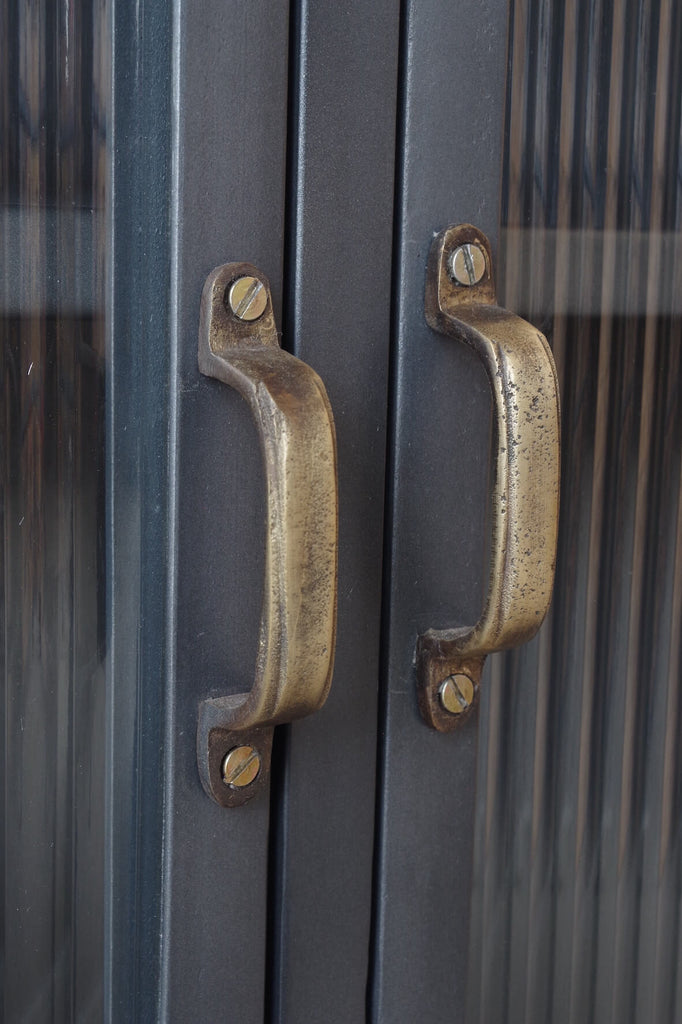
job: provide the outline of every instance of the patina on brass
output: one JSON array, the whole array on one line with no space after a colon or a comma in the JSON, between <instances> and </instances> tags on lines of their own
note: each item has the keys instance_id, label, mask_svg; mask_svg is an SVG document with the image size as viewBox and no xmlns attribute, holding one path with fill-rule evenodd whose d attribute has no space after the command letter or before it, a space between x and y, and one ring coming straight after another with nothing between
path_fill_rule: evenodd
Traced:
<instances>
[{"instance_id":1,"label":"patina on brass","mask_svg":"<svg viewBox=\"0 0 682 1024\"><path fill-rule=\"evenodd\" d=\"M280 348L267 278L251 264L233 263L216 268L207 279L202 295L198 355L200 371L236 389L249 402L258 430L265 468L267 501L265 577L257 663L251 692L207 700L200 704L197 746L200 775L206 792L226 807L242 802L263 786L268 767L272 726L311 714L325 703L331 681L335 641L337 565L337 478L334 421L324 385L313 369ZM254 747L261 756L261 769L255 782L239 791L224 785L220 767L230 748L224 745ZM244 277L262 281L268 300L256 319L242 319L232 286ZM270 733L263 744L263 731Z\"/></svg>"},{"instance_id":2,"label":"patina on brass","mask_svg":"<svg viewBox=\"0 0 682 1024\"><path fill-rule=\"evenodd\" d=\"M481 617L474 627L430 630L417 639L418 692L420 708L427 723L440 731L451 731L465 715L448 713L439 696L444 679L462 674L473 680L477 695L484 661L489 653L517 646L532 638L542 622L550 602L554 576L559 510L560 423L558 386L553 358L545 337L530 324L496 305L490 246L486 236L469 224L446 229L433 242L428 265L425 301L426 320L433 329L472 346L484 362L493 395L493 480L491 500L492 530L488 595ZM452 252L467 244L478 246L485 254L486 270L479 282L465 287L453 280L449 271Z\"/></svg>"}]
</instances>

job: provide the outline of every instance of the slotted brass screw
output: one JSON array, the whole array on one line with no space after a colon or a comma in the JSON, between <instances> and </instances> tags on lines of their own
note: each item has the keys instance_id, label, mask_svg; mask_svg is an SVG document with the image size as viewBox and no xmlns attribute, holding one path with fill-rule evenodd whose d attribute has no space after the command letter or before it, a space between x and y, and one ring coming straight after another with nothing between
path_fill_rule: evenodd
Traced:
<instances>
[{"instance_id":1,"label":"slotted brass screw","mask_svg":"<svg viewBox=\"0 0 682 1024\"><path fill-rule=\"evenodd\" d=\"M225 755L221 767L222 777L225 784L233 788L243 788L255 780L260 770L261 764L260 753L253 747L247 745L233 748Z\"/></svg>"},{"instance_id":2,"label":"slotted brass screw","mask_svg":"<svg viewBox=\"0 0 682 1024\"><path fill-rule=\"evenodd\" d=\"M251 322L259 318L265 310L267 303L267 291L262 281L252 276L244 276L234 281L228 289L228 303L235 316L244 321Z\"/></svg>"},{"instance_id":3,"label":"slotted brass screw","mask_svg":"<svg viewBox=\"0 0 682 1024\"><path fill-rule=\"evenodd\" d=\"M475 688L473 682L467 675L461 673L447 677L439 688L439 696L442 707L450 714L458 715L468 710L473 702L475 694Z\"/></svg>"},{"instance_id":4,"label":"slotted brass screw","mask_svg":"<svg viewBox=\"0 0 682 1024\"><path fill-rule=\"evenodd\" d=\"M459 246L451 253L448 263L448 268L451 278L458 284L464 286L472 286L478 284L482 279L486 270L486 259L483 250L476 243L466 243Z\"/></svg>"}]
</instances>

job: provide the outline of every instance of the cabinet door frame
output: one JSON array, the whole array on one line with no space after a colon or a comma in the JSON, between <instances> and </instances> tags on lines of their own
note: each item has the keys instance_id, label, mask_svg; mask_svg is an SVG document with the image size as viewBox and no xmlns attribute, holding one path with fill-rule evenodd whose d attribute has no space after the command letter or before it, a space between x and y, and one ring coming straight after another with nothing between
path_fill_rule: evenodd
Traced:
<instances>
[{"instance_id":1,"label":"cabinet door frame","mask_svg":"<svg viewBox=\"0 0 682 1024\"><path fill-rule=\"evenodd\" d=\"M270 279L277 316L281 316L287 101L287 2L224 5L214 0L190 3L146 0L134 6L113 3L113 172L110 346L108 533L111 643L107 815L107 1020L262 1020L265 1000L268 797L233 812L219 807L202 793L196 765L195 738L199 699L250 684L248 664L255 650L262 578L262 525L251 510L262 502L262 474L255 432L236 394L199 375L196 356L199 303L203 281L215 264L246 257L262 266ZM209 531L218 536L207 562L206 541ZM235 562L235 551L244 551L241 568Z\"/></svg>"},{"instance_id":2,"label":"cabinet door frame","mask_svg":"<svg viewBox=\"0 0 682 1024\"><path fill-rule=\"evenodd\" d=\"M371 1019L378 1022L465 1020L474 849L478 707L454 733L440 734L426 725L417 708L415 652L417 636L428 630L476 623L483 605L491 410L490 388L481 362L470 348L432 332L424 320L425 271L432 237L451 224L472 223L489 236L495 255L498 231L505 105L508 4L506 0L464 0L448 13L439 0L408 0L403 9L402 92L398 134L399 174L397 183L391 441L389 480L378 800L375 943L371 987Z\"/></svg>"}]
</instances>

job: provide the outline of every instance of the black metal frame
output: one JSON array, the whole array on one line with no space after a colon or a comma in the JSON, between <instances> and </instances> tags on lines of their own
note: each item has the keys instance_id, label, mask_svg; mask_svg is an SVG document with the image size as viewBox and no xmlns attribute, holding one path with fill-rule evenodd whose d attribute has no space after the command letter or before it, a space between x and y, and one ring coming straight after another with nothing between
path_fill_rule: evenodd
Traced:
<instances>
[{"instance_id":1,"label":"black metal frame","mask_svg":"<svg viewBox=\"0 0 682 1024\"><path fill-rule=\"evenodd\" d=\"M491 396L482 365L466 347L433 334L424 320L424 288L427 257L433 235L452 223L471 222L488 234L494 247L497 237L503 133L507 15L507 0L466 0L446 16L441 2L408 2L404 10L396 226L394 353L387 565L375 890L376 912L371 1003L371 1019L382 1022L464 1020L465 1009L475 805L477 708L454 734L440 735L426 726L417 709L415 650L417 635L427 629L477 622L483 599Z\"/></svg>"},{"instance_id":2,"label":"black metal frame","mask_svg":"<svg viewBox=\"0 0 682 1024\"><path fill-rule=\"evenodd\" d=\"M209 0L190 6L148 0L134 9L119 2L114 9L114 159L110 427L111 696L108 759L110 770L108 863L110 967L106 1014L112 1020L262 1019L264 1002L268 827L268 797L232 812L216 806L203 794L196 766L195 738L198 701L229 688L248 689L254 661L262 577L262 477L255 433L239 397L198 375L196 341L201 286L210 268L228 259L250 258L268 272L278 316L282 289L287 60L287 3L226 6ZM222 510L219 542L208 559L204 540L218 508Z\"/></svg>"},{"instance_id":3,"label":"black metal frame","mask_svg":"<svg viewBox=\"0 0 682 1024\"><path fill-rule=\"evenodd\" d=\"M470 858L473 789L474 723L454 737L434 735L418 716L412 662L417 631L455 613L472 622L479 608L483 530L477 510L485 505L489 403L484 372L470 352L433 337L423 321L424 265L432 233L454 220L472 220L495 236L502 132L506 2L465 3L446 18L438 2L340 5L229 4L206 0L191 5L145 0L137 13L120 2L114 8L114 160L108 535L111 651L107 870L109 961L107 1019L302 1020L438 1020L461 1004L461 972L450 960L467 954L466 891L453 883L452 857ZM283 345L311 364L325 380L337 423L341 512L338 645L332 694L321 714L280 731L275 742L272 791L237 809L219 808L201 791L194 746L198 703L209 696L250 689L262 589L263 481L255 432L240 398L198 374L195 338L202 282L212 266L234 259L250 259L270 277L277 320L284 296ZM394 343L390 572L384 606L383 698L378 709L385 467L392 318ZM486 56L470 46L485 24ZM437 95L430 86L433 61L441 65ZM379 802L374 784L379 734ZM437 499L444 485L452 501Z\"/></svg>"}]
</instances>

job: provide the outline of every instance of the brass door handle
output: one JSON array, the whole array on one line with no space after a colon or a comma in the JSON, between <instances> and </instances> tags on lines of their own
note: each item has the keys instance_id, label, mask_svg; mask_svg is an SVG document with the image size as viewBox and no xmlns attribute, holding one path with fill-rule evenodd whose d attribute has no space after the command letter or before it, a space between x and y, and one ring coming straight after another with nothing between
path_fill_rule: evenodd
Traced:
<instances>
[{"instance_id":1,"label":"brass door handle","mask_svg":"<svg viewBox=\"0 0 682 1024\"><path fill-rule=\"evenodd\" d=\"M205 700L200 704L197 743L199 771L205 791L222 806L235 806L254 796L268 775L273 726L310 714L322 706L330 688L335 643L337 572L337 483L335 432L331 409L323 383L312 368L280 348L267 278L248 263L231 263L215 269L207 279L202 294L198 351L199 371L236 389L248 402L258 430L266 477L267 509L265 579L255 680L251 692Z\"/></svg>"},{"instance_id":2,"label":"brass door handle","mask_svg":"<svg viewBox=\"0 0 682 1024\"><path fill-rule=\"evenodd\" d=\"M536 634L549 606L553 584L558 524L560 419L558 386L553 358L545 337L530 324L496 305L490 246L486 237L470 224L448 228L434 239L429 258L424 309L428 324L435 330L471 345L484 363L492 390L494 414L494 459L491 504L492 526L489 588L482 615L474 627L428 630L417 641L417 676L420 711L428 724L440 731L450 731L475 702L485 658L489 653L520 645Z\"/></svg>"}]
</instances>

